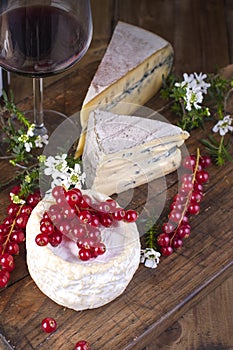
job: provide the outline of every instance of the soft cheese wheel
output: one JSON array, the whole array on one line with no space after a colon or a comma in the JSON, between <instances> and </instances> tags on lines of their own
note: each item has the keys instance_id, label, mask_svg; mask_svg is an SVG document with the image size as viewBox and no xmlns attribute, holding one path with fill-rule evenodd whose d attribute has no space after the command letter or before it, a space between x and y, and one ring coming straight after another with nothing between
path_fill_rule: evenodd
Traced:
<instances>
[{"instance_id":1,"label":"soft cheese wheel","mask_svg":"<svg viewBox=\"0 0 233 350\"><path fill-rule=\"evenodd\" d=\"M82 261L77 257L78 253L78 248L76 243L65 238L59 246L54 248L49 245L44 247L38 246L35 242L35 238L40 230L40 221L44 212L53 203L53 199L50 197L41 201L36 207L31 214L27 225L26 236L27 263L30 275L41 291L58 304L76 310L81 310L99 307L110 302L123 293L138 267L140 259L140 245L139 234L135 223L130 223L120 222L112 227L101 229L101 233L102 239L106 246L106 253L88 261ZM84 193L97 200L102 201L109 197L89 190L85 190Z\"/></svg>"}]
</instances>

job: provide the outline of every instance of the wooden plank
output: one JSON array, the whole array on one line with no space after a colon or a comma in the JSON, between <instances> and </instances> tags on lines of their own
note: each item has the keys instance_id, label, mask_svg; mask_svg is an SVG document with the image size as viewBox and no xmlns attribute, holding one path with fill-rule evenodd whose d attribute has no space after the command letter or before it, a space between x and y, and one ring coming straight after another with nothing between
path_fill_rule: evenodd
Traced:
<instances>
[{"instance_id":1,"label":"wooden plank","mask_svg":"<svg viewBox=\"0 0 233 350\"><path fill-rule=\"evenodd\" d=\"M228 350L232 349L233 344L232 335L233 320L232 313L233 311L232 302L233 278L231 275L227 280L223 281L221 285L203 299L193 308L188 311L156 339L149 345L144 350L152 350L156 349L165 350L169 348L173 350L190 349L195 349Z\"/></svg>"},{"instance_id":2,"label":"wooden plank","mask_svg":"<svg viewBox=\"0 0 233 350\"><path fill-rule=\"evenodd\" d=\"M230 0L226 0L225 12L227 28L228 40L228 44L230 60L231 64L233 61L233 2Z\"/></svg>"}]
</instances>

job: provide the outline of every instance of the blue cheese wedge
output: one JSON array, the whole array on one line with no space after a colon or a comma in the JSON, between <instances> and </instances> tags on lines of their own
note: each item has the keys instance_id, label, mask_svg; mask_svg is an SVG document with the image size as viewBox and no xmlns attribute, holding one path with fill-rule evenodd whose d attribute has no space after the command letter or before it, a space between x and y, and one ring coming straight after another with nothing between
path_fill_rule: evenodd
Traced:
<instances>
[{"instance_id":1,"label":"blue cheese wedge","mask_svg":"<svg viewBox=\"0 0 233 350\"><path fill-rule=\"evenodd\" d=\"M108 112L99 110L91 111L88 125L85 145L83 155L83 168L86 175L86 183L88 188L110 195L128 190L166 175L179 167L181 162L181 154L180 147L189 136L187 132L178 127L166 122L134 116L118 115Z\"/></svg>"},{"instance_id":2,"label":"blue cheese wedge","mask_svg":"<svg viewBox=\"0 0 233 350\"><path fill-rule=\"evenodd\" d=\"M140 262L140 245L139 234L136 223L127 223L122 221L113 227L101 229L101 236L106 248L106 252L97 258L86 261L81 261L78 257L78 248L75 242L64 239L60 245L54 248L49 245L44 247L36 246L35 239L36 235L40 232L40 221L45 210L55 201L50 197L42 200L35 208L30 216L27 226L26 242L27 258L27 263L30 275L40 290L51 299L60 305L73 309L77 311L86 309L97 308L110 302L123 293L132 278L138 267ZM88 190L82 192L99 201L103 201L107 199L105 195Z\"/></svg>"},{"instance_id":3,"label":"blue cheese wedge","mask_svg":"<svg viewBox=\"0 0 233 350\"><path fill-rule=\"evenodd\" d=\"M155 34L138 27L122 22L118 22L108 47L91 83L83 104L80 116L81 125L83 130L76 153L76 157L81 155L84 144L85 138L84 136L88 121L90 111L97 107L104 106L104 109L115 112L119 102L128 103L132 108L134 103L138 105L144 105L161 87L163 75L166 78L170 71L172 66L174 53L171 44L162 38Z\"/></svg>"}]
</instances>

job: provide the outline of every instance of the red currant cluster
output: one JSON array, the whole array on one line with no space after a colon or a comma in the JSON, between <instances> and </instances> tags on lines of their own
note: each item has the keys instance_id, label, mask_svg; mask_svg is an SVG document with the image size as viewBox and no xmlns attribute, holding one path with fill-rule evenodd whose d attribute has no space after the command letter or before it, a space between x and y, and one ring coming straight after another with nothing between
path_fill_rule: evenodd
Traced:
<instances>
[{"instance_id":1,"label":"red currant cluster","mask_svg":"<svg viewBox=\"0 0 233 350\"><path fill-rule=\"evenodd\" d=\"M15 266L14 255L18 255L20 250L19 244L25 240L25 231L27 222L32 210L41 199L39 191L34 192L36 193L30 194L25 200L25 204L16 204L12 201L12 197L10 196L11 202L7 209L7 216L0 225L0 287L6 287L9 281L10 277L10 272L14 271ZM20 193L20 186L16 186L10 191L10 195L16 195Z\"/></svg>"},{"instance_id":2,"label":"red currant cluster","mask_svg":"<svg viewBox=\"0 0 233 350\"><path fill-rule=\"evenodd\" d=\"M36 237L36 243L40 246L46 246L48 243L55 247L62 243L63 235L76 242L79 249L79 259L85 261L103 254L107 250L101 239L101 233L100 226L107 227L112 226L114 222L123 220L127 222L133 222L137 220L138 216L134 210L127 210L117 207L116 201L110 198L105 201L100 202L96 201L76 188L67 190L60 186L53 187L52 194L56 203L51 205L48 210L44 213L40 223L40 232Z\"/></svg>"},{"instance_id":3,"label":"red currant cluster","mask_svg":"<svg viewBox=\"0 0 233 350\"><path fill-rule=\"evenodd\" d=\"M157 237L157 242L159 246L161 254L164 256L168 256L172 254L174 250L180 248L183 244L183 239L189 237L190 233L189 215L195 215L199 213L200 209L200 203L203 197L203 184L209 180L209 173L204 169L211 164L211 160L209 156L201 156L198 152L197 156L193 155L189 156L184 159L182 165L186 172L182 175L181 184L178 192L173 199L168 217L169 220L162 225L162 232Z\"/></svg>"}]
</instances>

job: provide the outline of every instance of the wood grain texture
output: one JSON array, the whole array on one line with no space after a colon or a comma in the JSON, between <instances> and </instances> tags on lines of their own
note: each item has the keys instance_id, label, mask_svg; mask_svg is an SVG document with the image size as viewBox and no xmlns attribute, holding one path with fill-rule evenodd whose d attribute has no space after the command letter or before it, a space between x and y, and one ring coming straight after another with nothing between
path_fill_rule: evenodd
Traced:
<instances>
[{"instance_id":1,"label":"wood grain texture","mask_svg":"<svg viewBox=\"0 0 233 350\"><path fill-rule=\"evenodd\" d=\"M52 349L67 350L72 349L77 340L84 338L91 342L93 350L155 349L194 350L229 350L232 345L228 334L232 327L231 319L232 315L232 279L227 280L233 273L232 246L233 240L231 223L233 196L232 188L233 184L233 164L229 163L226 167L220 168L214 166L210 167L210 182L206 187L206 192L199 215L191 218L192 232L190 238L186 240L182 249L168 258L163 258L157 270L150 270L141 265L124 294L111 303L98 309L77 312L61 307L50 300L40 292L28 274L24 248L16 259L16 266L8 288L0 291L0 334L0 349L32 350L43 350ZM113 28L118 19L139 25L164 37L172 43L176 51L175 70L179 73L186 71L212 71L227 64L232 61L232 2L219 0L203 1L179 0L133 0L92 0L95 27L92 45L85 56L71 71L47 81L45 85L45 107L53 108L70 115L79 110L91 80L104 53ZM171 198L177 192L177 174L170 174L167 178L167 200L160 218L162 222L168 213ZM48 336L40 330L40 321L47 316L55 317L59 326L57 332ZM195 152L197 145L203 149L199 141L212 128L210 123L205 131L193 131L187 145L190 154ZM134 191L134 196L131 202L132 206L140 210L147 198L147 186L141 186ZM18 106L25 111L33 104L29 88L24 95L24 86L15 85L16 93L21 90ZM4 182L12 176L13 169L7 162L1 162L0 182ZM0 219L4 218L8 199L9 185L1 191ZM153 109L160 108L163 103L157 95L146 104ZM151 185L155 190L151 198L151 204L162 200L163 194L159 196L156 191L157 181ZM173 124L176 119L173 114L165 109L162 114ZM222 344L222 348L214 348L215 344ZM219 326L216 313L223 324ZM221 332L221 327L227 330Z\"/></svg>"}]
</instances>

